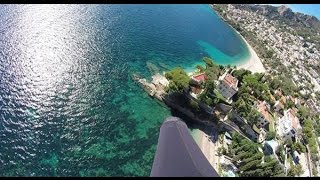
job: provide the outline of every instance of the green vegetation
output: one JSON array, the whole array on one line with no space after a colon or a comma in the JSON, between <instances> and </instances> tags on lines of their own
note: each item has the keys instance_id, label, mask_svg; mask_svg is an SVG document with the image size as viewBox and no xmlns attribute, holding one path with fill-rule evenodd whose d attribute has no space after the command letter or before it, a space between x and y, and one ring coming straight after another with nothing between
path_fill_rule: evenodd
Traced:
<instances>
[{"instance_id":1,"label":"green vegetation","mask_svg":"<svg viewBox=\"0 0 320 180\"><path fill-rule=\"evenodd\" d=\"M274 139L276 135L276 133L272 131L271 131L267 133L266 139L267 141L270 140Z\"/></svg>"},{"instance_id":2,"label":"green vegetation","mask_svg":"<svg viewBox=\"0 0 320 180\"><path fill-rule=\"evenodd\" d=\"M236 70L234 70L232 74L232 75L238 79L240 83L241 82L242 82L244 76L247 75L251 74L251 71L244 69L240 68L242 69Z\"/></svg>"},{"instance_id":3,"label":"green vegetation","mask_svg":"<svg viewBox=\"0 0 320 180\"><path fill-rule=\"evenodd\" d=\"M317 161L319 160L318 157L317 140L316 140L317 138L314 132L313 127L313 121L309 119L308 119L304 121L303 130L304 136L307 141L308 144L311 152L311 156L313 161Z\"/></svg>"},{"instance_id":4,"label":"green vegetation","mask_svg":"<svg viewBox=\"0 0 320 180\"><path fill-rule=\"evenodd\" d=\"M218 79L219 76L222 75L223 71L221 70L223 70L223 66L220 66L214 63L214 62L211 58L205 57L203 59L204 63L205 61L206 67L204 71L207 77L207 81L211 81L213 82Z\"/></svg>"},{"instance_id":5,"label":"green vegetation","mask_svg":"<svg viewBox=\"0 0 320 180\"><path fill-rule=\"evenodd\" d=\"M293 177L296 175L298 175L298 176L302 174L303 172L302 167L299 163L298 165L292 165L288 171L288 174L286 175Z\"/></svg>"},{"instance_id":6,"label":"green vegetation","mask_svg":"<svg viewBox=\"0 0 320 180\"><path fill-rule=\"evenodd\" d=\"M174 91L172 92L176 92L183 93L181 92L189 86L190 78L186 72L180 67L177 67L166 73L165 76L169 81L169 90Z\"/></svg>"},{"instance_id":7,"label":"green vegetation","mask_svg":"<svg viewBox=\"0 0 320 180\"><path fill-rule=\"evenodd\" d=\"M205 68L199 65L196 66L196 67L199 71L201 73L205 72Z\"/></svg>"},{"instance_id":8,"label":"green vegetation","mask_svg":"<svg viewBox=\"0 0 320 180\"><path fill-rule=\"evenodd\" d=\"M237 167L239 176L244 177L249 177L260 176L258 177L267 176L284 176L284 171L283 167L279 164L277 160L269 156L265 157L263 155L258 149L259 145L242 137L239 135L234 133L232 136L232 143L230 146L230 153L234 163ZM264 164L263 162L264 157Z\"/></svg>"},{"instance_id":9,"label":"green vegetation","mask_svg":"<svg viewBox=\"0 0 320 180\"><path fill-rule=\"evenodd\" d=\"M309 108L308 110L305 106L302 106L298 107L298 112L297 117L301 120L306 120L304 119L310 118L310 113Z\"/></svg>"},{"instance_id":10,"label":"green vegetation","mask_svg":"<svg viewBox=\"0 0 320 180\"><path fill-rule=\"evenodd\" d=\"M199 100L210 106L214 105L220 102L220 101L224 102L225 100L225 98L216 90L216 86L215 81L217 81L219 76L222 75L223 71L223 66L214 64L214 62L211 58L205 57L203 59L204 63L205 61L206 67L205 69L202 69L205 73L207 77L204 83L203 84L204 92L199 96ZM203 67L198 67L201 68Z\"/></svg>"},{"instance_id":11,"label":"green vegetation","mask_svg":"<svg viewBox=\"0 0 320 180\"><path fill-rule=\"evenodd\" d=\"M282 73L283 74L279 76L275 76L270 80L272 81L269 81L268 85L272 91L274 91L279 88L281 88L284 94L285 95L289 95L293 94L298 91L298 89L294 84L292 81L292 80Z\"/></svg>"},{"instance_id":12,"label":"green vegetation","mask_svg":"<svg viewBox=\"0 0 320 180\"><path fill-rule=\"evenodd\" d=\"M292 148L293 152L295 150L299 152L300 153L305 153L306 152L306 148L302 143L298 142L297 142L293 144Z\"/></svg>"},{"instance_id":13,"label":"green vegetation","mask_svg":"<svg viewBox=\"0 0 320 180\"><path fill-rule=\"evenodd\" d=\"M190 106L193 110L198 111L200 110L200 108L197 102L193 100L190 100L189 104L190 102Z\"/></svg>"},{"instance_id":14,"label":"green vegetation","mask_svg":"<svg viewBox=\"0 0 320 180\"><path fill-rule=\"evenodd\" d=\"M281 163L284 163L285 159L285 151L283 145L280 145L278 149L277 148L276 153Z\"/></svg>"},{"instance_id":15,"label":"green vegetation","mask_svg":"<svg viewBox=\"0 0 320 180\"><path fill-rule=\"evenodd\" d=\"M247 120L249 125L251 126L256 123L257 120L260 114L256 109L254 105L257 100L269 102L270 104L271 100L268 84L264 83L268 77L264 78L264 74L260 73L256 73L252 74L249 71L241 69L239 70L235 70L232 74L240 80L241 80L239 84L241 85L235 99L237 100L233 103L233 108L236 109L239 114Z\"/></svg>"}]
</instances>

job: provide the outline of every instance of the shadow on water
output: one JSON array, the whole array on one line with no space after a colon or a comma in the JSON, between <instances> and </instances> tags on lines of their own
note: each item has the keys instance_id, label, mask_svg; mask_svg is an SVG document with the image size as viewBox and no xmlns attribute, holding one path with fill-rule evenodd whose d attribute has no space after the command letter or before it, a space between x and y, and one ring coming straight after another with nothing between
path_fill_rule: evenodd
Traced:
<instances>
[{"instance_id":1,"label":"shadow on water","mask_svg":"<svg viewBox=\"0 0 320 180\"><path fill-rule=\"evenodd\" d=\"M209 137L208 141L210 141L214 143L218 140L217 135L218 135L218 131L215 127L211 126L209 126L201 124L195 122L190 118L184 114L180 112L177 110L171 108L170 110L172 115L173 116L181 118L187 125L189 129L197 129L205 133Z\"/></svg>"}]
</instances>

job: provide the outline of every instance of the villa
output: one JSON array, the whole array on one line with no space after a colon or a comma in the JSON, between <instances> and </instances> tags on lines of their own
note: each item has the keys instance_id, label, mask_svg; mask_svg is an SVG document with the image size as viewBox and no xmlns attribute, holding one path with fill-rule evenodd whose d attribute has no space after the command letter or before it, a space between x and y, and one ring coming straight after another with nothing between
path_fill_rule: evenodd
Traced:
<instances>
[{"instance_id":1,"label":"villa","mask_svg":"<svg viewBox=\"0 0 320 180\"><path fill-rule=\"evenodd\" d=\"M222 96L228 100L230 100L233 96L234 95L238 92L238 79L234 77L230 74L226 72L220 77L219 78L220 84L219 82L218 89L222 95Z\"/></svg>"},{"instance_id":2,"label":"villa","mask_svg":"<svg viewBox=\"0 0 320 180\"><path fill-rule=\"evenodd\" d=\"M279 100L275 102L277 103L274 104L274 110L275 112L279 112L279 111L284 109L284 104L280 101Z\"/></svg>"},{"instance_id":3,"label":"villa","mask_svg":"<svg viewBox=\"0 0 320 180\"><path fill-rule=\"evenodd\" d=\"M290 138L296 138L299 131L302 128L300 124L299 120L296 116L294 110L290 109L289 109L284 112L284 116L281 118L279 118L279 124L277 128L277 134L285 140L289 139Z\"/></svg>"},{"instance_id":4,"label":"villa","mask_svg":"<svg viewBox=\"0 0 320 180\"><path fill-rule=\"evenodd\" d=\"M205 73L201 73L201 74L194 75L191 77L193 81L197 82L198 86L199 85L203 82L205 81L206 77Z\"/></svg>"},{"instance_id":5,"label":"villa","mask_svg":"<svg viewBox=\"0 0 320 180\"><path fill-rule=\"evenodd\" d=\"M276 90L275 90L274 94L278 96L282 96L283 94L282 90L279 88Z\"/></svg>"},{"instance_id":6,"label":"villa","mask_svg":"<svg viewBox=\"0 0 320 180\"><path fill-rule=\"evenodd\" d=\"M196 99L197 99L197 95L201 94L203 91L203 89L201 87L201 83L205 81L206 77L205 73L200 73L202 74L199 74L191 76L193 86L192 84L191 89L190 95Z\"/></svg>"},{"instance_id":7,"label":"villa","mask_svg":"<svg viewBox=\"0 0 320 180\"><path fill-rule=\"evenodd\" d=\"M265 101L261 102L262 101L258 101L256 104L256 109L257 107L258 112L260 112L260 118L259 116L257 124L258 128L264 127L270 123L272 123L273 119L272 120L272 115L269 113L267 105Z\"/></svg>"}]
</instances>

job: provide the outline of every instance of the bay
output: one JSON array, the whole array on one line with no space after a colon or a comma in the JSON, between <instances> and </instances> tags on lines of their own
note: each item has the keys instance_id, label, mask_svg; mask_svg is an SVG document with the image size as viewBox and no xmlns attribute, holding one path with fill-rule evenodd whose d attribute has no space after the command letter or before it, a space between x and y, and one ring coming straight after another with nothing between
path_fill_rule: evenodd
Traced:
<instances>
[{"instance_id":1,"label":"bay","mask_svg":"<svg viewBox=\"0 0 320 180\"><path fill-rule=\"evenodd\" d=\"M169 109L149 97L130 79L131 73L138 73L150 79L151 74L149 70L161 72L176 66L181 66L186 69L192 69L205 56L211 56L219 65L238 64L248 55L248 50L238 35L213 12L209 5L0 5L0 176L149 176L151 169L161 124L165 118L171 114Z\"/></svg>"}]
</instances>

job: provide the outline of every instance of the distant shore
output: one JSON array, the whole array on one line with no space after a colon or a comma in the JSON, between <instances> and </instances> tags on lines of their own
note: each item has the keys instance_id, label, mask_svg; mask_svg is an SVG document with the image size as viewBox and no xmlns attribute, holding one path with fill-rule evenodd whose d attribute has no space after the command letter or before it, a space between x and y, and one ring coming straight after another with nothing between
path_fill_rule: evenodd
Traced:
<instances>
[{"instance_id":1,"label":"distant shore","mask_svg":"<svg viewBox=\"0 0 320 180\"><path fill-rule=\"evenodd\" d=\"M239 65L236 67L246 69L252 71L254 73L258 72L259 73L264 73L266 70L263 65L260 58L258 56L251 46L244 38L240 33L238 33L239 35L243 40L246 44L247 47L249 51L249 55L248 60L246 60L244 64ZM233 29L237 32L234 28Z\"/></svg>"},{"instance_id":2,"label":"distant shore","mask_svg":"<svg viewBox=\"0 0 320 180\"><path fill-rule=\"evenodd\" d=\"M254 73L258 72L261 73L265 72L266 70L263 65L260 59L256 53L251 46L239 32L228 23L227 23L221 15L214 10L213 5L210 5L212 9L221 19L223 21L236 33L245 43L249 51L249 55L247 59L244 59L243 63L238 64L240 65L236 65L239 70L241 68L246 69L251 71Z\"/></svg>"}]
</instances>

